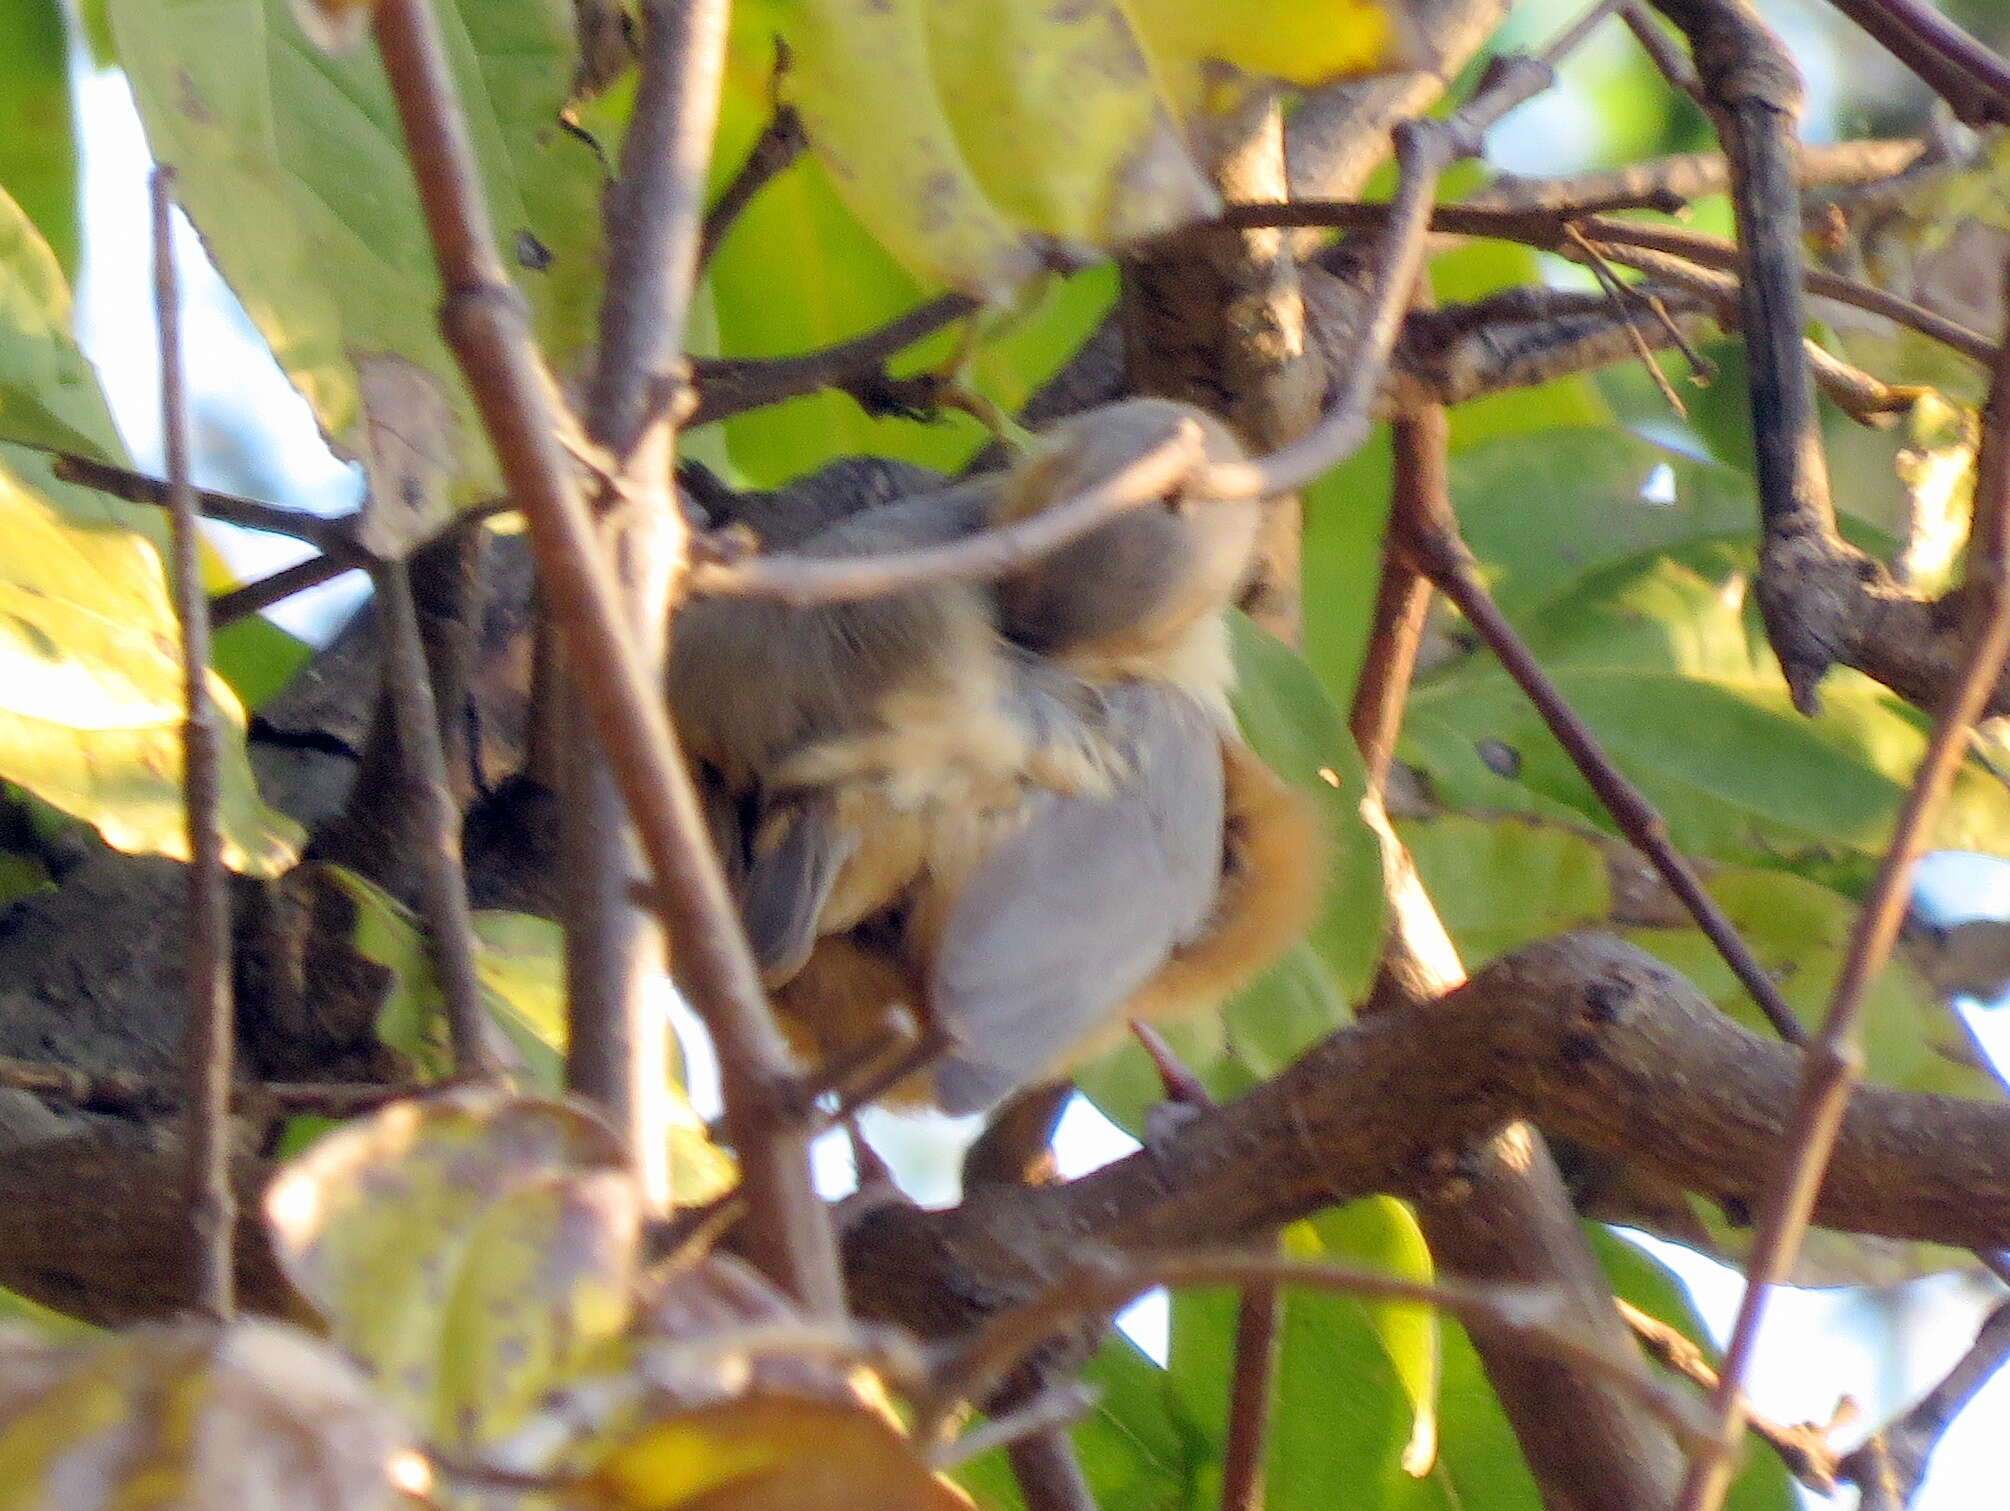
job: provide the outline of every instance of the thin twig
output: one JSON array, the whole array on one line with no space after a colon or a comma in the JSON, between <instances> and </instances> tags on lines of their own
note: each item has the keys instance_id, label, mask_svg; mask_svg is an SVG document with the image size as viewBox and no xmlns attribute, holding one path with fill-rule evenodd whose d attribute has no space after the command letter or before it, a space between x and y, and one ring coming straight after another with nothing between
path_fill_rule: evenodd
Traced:
<instances>
[{"instance_id":1,"label":"thin twig","mask_svg":"<svg viewBox=\"0 0 2010 1511\"><path fill-rule=\"evenodd\" d=\"M1385 792L1433 593L1432 585L1390 529L1386 530L1368 651L1357 681L1349 718L1350 730L1362 758L1368 791L1379 797ZM1449 417L1443 405L1424 405L1398 419L1391 428L1395 460L1391 524L1403 516L1431 508L1423 500L1445 494Z\"/></svg>"},{"instance_id":2,"label":"thin twig","mask_svg":"<svg viewBox=\"0 0 2010 1511\"><path fill-rule=\"evenodd\" d=\"M1642 208L1674 215L1693 200L1727 191L1730 165L1721 153L1704 151L1663 156L1621 168L1553 178L1527 178L1503 173L1460 202L1464 207L1553 214L1571 217ZM1929 149L1926 142L1917 138L1858 140L1804 147L1796 179L1800 188L1879 185L1906 171Z\"/></svg>"},{"instance_id":3,"label":"thin twig","mask_svg":"<svg viewBox=\"0 0 2010 1511\"><path fill-rule=\"evenodd\" d=\"M939 1472L948 1472L989 1452L1032 1436L1063 1432L1087 1415L1101 1398L1099 1390L1077 1381L1045 1390L1022 1407L990 1419L928 1454L929 1466ZM1021 1489L1030 1507L1033 1503L1021 1477Z\"/></svg>"},{"instance_id":4,"label":"thin twig","mask_svg":"<svg viewBox=\"0 0 2010 1511\"><path fill-rule=\"evenodd\" d=\"M1686 419L1687 408L1660 367L1655 355L1631 315L1628 305L1635 295L1613 270L1609 261L1573 227L1568 234L1579 248L1598 283L1608 294L1639 360L1672 412ZM1663 311L1663 326L1681 338Z\"/></svg>"},{"instance_id":5,"label":"thin twig","mask_svg":"<svg viewBox=\"0 0 2010 1511\"><path fill-rule=\"evenodd\" d=\"M1612 246L1634 246L1667 252L1706 267L1735 271L1739 265L1739 251L1730 241L1677 227L1601 216L1561 217L1539 211L1504 210L1456 204L1437 206L1430 214L1429 229L1435 233L1512 241L1568 257L1573 254L1564 227L1572 224L1609 254ZM1837 274L1805 270L1806 292L1879 315L1936 341L1985 366L1994 360L1995 344L1969 328L1884 291ZM1308 200L1279 204L1234 205L1225 210L1219 223L1240 228L1261 225L1366 230L1386 225L1394 213L1393 205Z\"/></svg>"},{"instance_id":6,"label":"thin twig","mask_svg":"<svg viewBox=\"0 0 2010 1511\"><path fill-rule=\"evenodd\" d=\"M207 489L192 490L196 508L203 516L240 527L299 540L349 567L367 566L368 556L354 540L350 516L328 516ZM171 483L74 453L51 451L52 471L57 478L134 503L165 508L172 508Z\"/></svg>"},{"instance_id":7,"label":"thin twig","mask_svg":"<svg viewBox=\"0 0 2010 1511\"><path fill-rule=\"evenodd\" d=\"M2010 1359L2010 1302L2000 1303L1983 1322L1972 1345L1938 1383L1905 1412L1839 1461L1839 1477L1864 1487L1864 1511L1872 1506L1872 1481L1880 1481L1878 1489L1889 1492L1893 1508L1909 1504L1925 1472L1929 1459L1950 1425L1984 1384Z\"/></svg>"},{"instance_id":8,"label":"thin twig","mask_svg":"<svg viewBox=\"0 0 2010 1511\"><path fill-rule=\"evenodd\" d=\"M982 1398L1028 1354L1054 1336L1089 1319L1112 1315L1144 1292L1158 1288L1239 1287L1257 1283L1331 1291L1367 1299L1414 1303L1435 1308L1482 1333L1512 1336L1612 1382L1647 1407L1686 1444L1698 1443L1702 1429L1692 1404L1631 1362L1618 1359L1577 1327L1556 1320L1559 1309L1551 1292L1520 1287L1477 1287L1448 1282L1429 1283L1341 1265L1302 1263L1278 1255L1231 1252L1142 1256L1108 1255L1081 1263L1030 1301L994 1316L945 1363L928 1398L918 1404L915 1438L924 1445L942 1436L958 1405Z\"/></svg>"},{"instance_id":9,"label":"thin twig","mask_svg":"<svg viewBox=\"0 0 2010 1511\"><path fill-rule=\"evenodd\" d=\"M405 562L381 561L371 571L383 631L384 683L390 706L403 780L400 801L410 805L409 860L418 873L417 893L426 927L427 945L442 998L456 1074L476 1077L496 1073L501 1061L496 1052L497 1029L487 1015L477 964L478 953L462 855L462 814L453 792L439 726L437 705Z\"/></svg>"},{"instance_id":10,"label":"thin twig","mask_svg":"<svg viewBox=\"0 0 2010 1511\"><path fill-rule=\"evenodd\" d=\"M1221 1511L1260 1511L1265 1502L1267 1443L1275 1396L1283 1295L1274 1284L1250 1284L1240 1290L1235 1324L1228 1405L1223 1436L1221 1486L1218 1501ZM1187 1067L1164 1037L1144 1021L1134 1019L1131 1030L1155 1065L1165 1093L1165 1106L1197 1112L1217 1105L1202 1081ZM1268 1247L1271 1253L1279 1252L1279 1234L1271 1234Z\"/></svg>"},{"instance_id":11,"label":"thin twig","mask_svg":"<svg viewBox=\"0 0 2010 1511\"><path fill-rule=\"evenodd\" d=\"M1785 1425L1759 1413L1747 1411L1747 1424L1752 1433L1768 1445L1795 1478L1822 1495L1833 1495L1837 1485L1839 1458L1829 1439L1837 1423ZM1616 1304L1628 1327L1650 1356L1663 1366L1707 1391L1716 1389L1720 1377L1700 1347L1678 1329L1621 1299Z\"/></svg>"},{"instance_id":12,"label":"thin twig","mask_svg":"<svg viewBox=\"0 0 2010 1511\"><path fill-rule=\"evenodd\" d=\"M317 554L250 583L221 593L210 601L210 614L213 625L219 628L250 616L300 593L324 584L356 568L332 557Z\"/></svg>"},{"instance_id":13,"label":"thin twig","mask_svg":"<svg viewBox=\"0 0 2010 1511\"><path fill-rule=\"evenodd\" d=\"M1741 329L1743 316L1735 277L1695 266L1669 254L1637 247L1602 245L1584 239L1581 255L1619 264L1644 273L1664 285L1696 293L1715 305L1718 323L1730 329ZM1803 347L1811 374L1822 393L1859 423L1874 424L1893 414L1909 411L1924 390L1890 385L1830 354L1809 338L1803 337Z\"/></svg>"},{"instance_id":14,"label":"thin twig","mask_svg":"<svg viewBox=\"0 0 2010 1511\"><path fill-rule=\"evenodd\" d=\"M186 1085L152 1080L128 1071L87 1072L70 1066L0 1057L0 1085L84 1110L150 1118L185 1106ZM418 1084L242 1082L232 1085L231 1108L256 1115L312 1113L332 1117L347 1117L436 1088Z\"/></svg>"},{"instance_id":15,"label":"thin twig","mask_svg":"<svg viewBox=\"0 0 2010 1511\"><path fill-rule=\"evenodd\" d=\"M173 588L180 627L184 689L183 782L187 851L187 1004L182 1049L186 1105L184 1127L192 1292L198 1308L216 1323L228 1322L236 1311L233 1248L236 1212L230 1177L230 1103L234 1049L229 907L221 828L221 734L218 712L208 689L210 642L207 602L201 582L199 520L189 476L189 418L184 374L179 287L172 242L175 172L163 164L150 179L155 312L158 324L163 431L172 537Z\"/></svg>"},{"instance_id":16,"label":"thin twig","mask_svg":"<svg viewBox=\"0 0 2010 1511\"><path fill-rule=\"evenodd\" d=\"M1915 865L1937 811L1967 750L1969 730L1979 716L2010 651L2010 340L2006 340L1992 375L1976 466L1969 583L1976 588L1971 648L1957 684L1950 690L1855 928L1820 1033L1808 1048L1779 1163L1768 1183L1741 1303L1727 1346L1719 1389L1711 1401L1718 1420L1718 1447L1694 1457L1680 1504L1684 1511L1715 1511L1729 1483L1729 1458L1742 1418L1742 1383L1753 1355L1770 1290L1791 1268L1814 1205L1863 1056L1857 1041L1857 1027L1868 986L1882 967L1902 925Z\"/></svg>"},{"instance_id":17,"label":"thin twig","mask_svg":"<svg viewBox=\"0 0 2010 1511\"><path fill-rule=\"evenodd\" d=\"M1776 985L1706 889L1687 860L1669 843L1667 821L1617 768L1500 611L1479 580L1453 520L1442 516L1428 519L1402 518L1402 544L1435 586L1455 604L1529 700L1627 840L1651 862L1779 1034L1787 1043L1803 1043L1806 1033Z\"/></svg>"},{"instance_id":18,"label":"thin twig","mask_svg":"<svg viewBox=\"0 0 2010 1511\"><path fill-rule=\"evenodd\" d=\"M848 386L880 372L886 362L920 340L978 312L977 302L959 294L942 294L863 334L812 352L779 358L699 360L692 365L700 400L688 423L694 427L828 388Z\"/></svg>"},{"instance_id":19,"label":"thin twig","mask_svg":"<svg viewBox=\"0 0 2010 1511\"><path fill-rule=\"evenodd\" d=\"M1099 483L1019 521L979 532L944 545L855 558L828 558L793 555L756 556L737 563L704 563L693 566L688 581L692 593L771 597L796 606L852 601L883 595L923 583L996 578L1060 549L1118 514L1153 503L1194 475L1203 453L1203 436L1192 420L1180 420L1159 444L1122 466Z\"/></svg>"},{"instance_id":20,"label":"thin twig","mask_svg":"<svg viewBox=\"0 0 2010 1511\"><path fill-rule=\"evenodd\" d=\"M688 556L689 530L673 491L676 429L687 390L682 352L697 261L704 186L716 123L726 31L723 2L650 4L642 12L636 98L605 209L609 267L600 316L600 348L586 418L588 437L609 463L596 504L625 601L632 645L658 686L664 674L669 616L680 568ZM631 853L622 797L589 718L571 717L561 818L568 1027L566 1085L600 1106L616 1129L652 1213L671 1205L668 1084L669 1025L655 990L665 964L662 931L631 899ZM569 686L563 697L572 706L580 693Z\"/></svg>"},{"instance_id":21,"label":"thin twig","mask_svg":"<svg viewBox=\"0 0 2010 1511\"><path fill-rule=\"evenodd\" d=\"M808 145L799 116L790 105L778 105L734 176L705 215L698 255L699 267L708 267L734 225L763 187L792 165Z\"/></svg>"},{"instance_id":22,"label":"thin twig","mask_svg":"<svg viewBox=\"0 0 2010 1511\"><path fill-rule=\"evenodd\" d=\"M1946 99L1966 125L2010 122L2010 65L1936 9L1915 0L1830 0L1831 4L1863 28Z\"/></svg>"},{"instance_id":23,"label":"thin twig","mask_svg":"<svg viewBox=\"0 0 2010 1511\"><path fill-rule=\"evenodd\" d=\"M447 294L441 325L476 400L512 496L526 514L543 594L564 637L569 661L612 763L657 886L667 934L680 954L680 982L710 1031L721 1065L727 1120L749 1196L748 1246L758 1265L816 1315L842 1315L843 1295L834 1240L811 1178L792 1061L776 1026L655 683L628 638L626 616L559 436L564 429L556 386L534 347L522 301L508 283L479 185L475 158L435 20L426 0L379 0L372 17Z\"/></svg>"}]
</instances>

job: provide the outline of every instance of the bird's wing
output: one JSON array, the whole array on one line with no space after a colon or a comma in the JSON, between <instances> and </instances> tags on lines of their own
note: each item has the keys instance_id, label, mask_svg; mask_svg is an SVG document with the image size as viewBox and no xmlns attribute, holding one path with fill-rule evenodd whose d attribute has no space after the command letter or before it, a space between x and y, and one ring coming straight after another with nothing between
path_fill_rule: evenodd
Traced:
<instances>
[{"instance_id":1,"label":"bird's wing","mask_svg":"<svg viewBox=\"0 0 2010 1511\"><path fill-rule=\"evenodd\" d=\"M1169 683L1131 682L1112 686L1106 703L1113 743L1127 759L1128 772L1105 797L1037 793L1025 823L980 862L947 917L929 979L930 1010L957 1045L936 1075L937 1097L949 1112L973 1112L1051 1067L1081 1040L1106 1026L1124 1002L1159 970L1177 947L1200 932L1215 902L1221 876L1224 806L1221 736L1212 715Z\"/></svg>"},{"instance_id":2,"label":"bird's wing","mask_svg":"<svg viewBox=\"0 0 2010 1511\"><path fill-rule=\"evenodd\" d=\"M745 868L738 884L742 916L757 962L770 986L784 982L800 970L815 944L821 912L844 863L859 846L861 835L838 824L830 796L820 792L771 811L746 851Z\"/></svg>"}]
</instances>

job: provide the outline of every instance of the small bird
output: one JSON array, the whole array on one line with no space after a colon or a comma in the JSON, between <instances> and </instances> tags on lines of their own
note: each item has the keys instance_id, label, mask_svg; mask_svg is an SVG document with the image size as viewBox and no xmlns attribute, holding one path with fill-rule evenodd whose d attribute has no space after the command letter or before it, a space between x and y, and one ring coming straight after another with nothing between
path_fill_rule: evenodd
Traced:
<instances>
[{"instance_id":1,"label":"small bird","mask_svg":"<svg viewBox=\"0 0 2010 1511\"><path fill-rule=\"evenodd\" d=\"M801 1042L837 1056L884 1038L905 1012L946 1048L927 1092L946 1112L974 1112L1115 1042L1128 1022L1215 1005L1266 966L1308 925L1324 879L1318 821L1311 801L1279 779L1240 739L1228 703L1234 676L1226 616L1252 567L1260 503L1200 501L1177 490L992 583L936 582L864 602L803 608L725 596L691 604L675 624L669 696L759 963L785 1021ZM842 511L744 498L732 512L770 548L841 558L936 544L1032 515L1106 477L1191 420L1211 460L1241 457L1229 432L1199 411L1162 400L1134 400L1086 413L1038 439L1030 455L1003 477Z\"/></svg>"}]
</instances>

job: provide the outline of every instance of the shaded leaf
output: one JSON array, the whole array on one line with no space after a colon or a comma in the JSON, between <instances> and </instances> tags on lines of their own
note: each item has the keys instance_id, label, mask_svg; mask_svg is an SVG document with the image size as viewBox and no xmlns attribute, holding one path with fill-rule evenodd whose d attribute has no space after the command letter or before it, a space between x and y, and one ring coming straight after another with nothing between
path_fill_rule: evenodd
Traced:
<instances>
[{"instance_id":1,"label":"shaded leaf","mask_svg":"<svg viewBox=\"0 0 2010 1511\"><path fill-rule=\"evenodd\" d=\"M1566 829L1510 819L1490 821L1449 814L1424 821L1407 821L1398 826L1425 887L1468 967L1476 969L1499 954L1540 938L1605 920L1612 902L1604 856L1593 842Z\"/></svg>"},{"instance_id":2,"label":"shaded leaf","mask_svg":"<svg viewBox=\"0 0 2010 1511\"><path fill-rule=\"evenodd\" d=\"M40 231L0 182L0 440L75 452L121 462L124 454L95 373L73 340L71 292L59 261ZM18 454L10 448L2 454L12 463Z\"/></svg>"},{"instance_id":3,"label":"shaded leaf","mask_svg":"<svg viewBox=\"0 0 2010 1511\"><path fill-rule=\"evenodd\" d=\"M1525 641L1613 758L1668 818L1677 848L1711 858L1782 867L1866 866L1880 854L1927 738L1927 720L1892 694L1854 673L1838 672L1823 686L1824 714L1810 721L1793 710L1750 604L1750 553L1743 544L1716 542L1625 558L1590 574L1520 624ZM1474 657L1423 681L1412 700L1404 748L1429 776L1440 798L1459 808L1577 814L1609 830L1602 808L1520 693L1488 658ZM2010 844L2010 792L1973 763L1959 773L1928 841L1937 847L1999 850Z\"/></svg>"},{"instance_id":4,"label":"shaded leaf","mask_svg":"<svg viewBox=\"0 0 2010 1511\"><path fill-rule=\"evenodd\" d=\"M78 199L79 168L63 6L56 0L18 0L0 9L0 193L10 195L37 227L69 279L75 278L79 265L81 233Z\"/></svg>"},{"instance_id":5,"label":"shaded leaf","mask_svg":"<svg viewBox=\"0 0 2010 1511\"><path fill-rule=\"evenodd\" d=\"M1099 1506L1153 1510L1195 1505L1205 1448L1203 1430L1186 1418L1169 1375L1122 1334L1113 1330L1083 1372L1082 1383L1097 1394L1097 1405L1070 1432L1077 1454ZM985 1455L956 1472L958 1480L986 1506L1015 1511L1024 1504L1004 1453Z\"/></svg>"}]
</instances>

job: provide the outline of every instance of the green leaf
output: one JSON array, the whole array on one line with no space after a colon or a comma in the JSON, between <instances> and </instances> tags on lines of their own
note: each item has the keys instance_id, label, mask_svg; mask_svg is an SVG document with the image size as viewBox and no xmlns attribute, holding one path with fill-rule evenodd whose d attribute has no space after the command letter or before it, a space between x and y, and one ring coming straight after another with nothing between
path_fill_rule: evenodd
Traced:
<instances>
[{"instance_id":1,"label":"green leaf","mask_svg":"<svg viewBox=\"0 0 2010 1511\"><path fill-rule=\"evenodd\" d=\"M365 407L383 409L398 438L445 471L456 502L494 491L496 473L472 407L435 324L440 288L395 113L373 49L334 59L308 43L283 0L112 0L113 33L155 155L178 170L181 197L223 274L339 451L368 457ZM568 370L592 337L592 305L600 279L600 169L589 146L558 128L573 63L567 15L544 0L464 0L437 9L501 246L497 249L528 298L542 348L559 372Z\"/></svg>"},{"instance_id":2,"label":"green leaf","mask_svg":"<svg viewBox=\"0 0 2010 1511\"><path fill-rule=\"evenodd\" d=\"M525 914L487 912L475 914L477 969L487 1010L522 1057L532 1084L554 1094L562 1087L564 1032L561 930L557 924ZM423 1076L440 1079L452 1071L441 997L423 928L403 904L349 868L328 864L322 868L358 905L352 942L361 955L391 972L394 980L378 1012L375 1028L381 1042L408 1058Z\"/></svg>"},{"instance_id":3,"label":"green leaf","mask_svg":"<svg viewBox=\"0 0 2010 1511\"><path fill-rule=\"evenodd\" d=\"M1373 609L1381 563L1381 541L1389 504L1392 461L1386 430L1379 429L1368 445L1303 492L1303 643L1306 660L1318 675L1329 697L1341 707L1350 704L1373 620Z\"/></svg>"},{"instance_id":4,"label":"green leaf","mask_svg":"<svg viewBox=\"0 0 2010 1511\"><path fill-rule=\"evenodd\" d=\"M486 1008L523 1060L530 1083L553 1095L562 1089L566 1037L562 930L556 923L529 914L483 910L474 915L478 971ZM407 908L372 883L348 869L328 864L324 869L358 905L352 940L359 953L392 973L393 978L374 1025L381 1041L410 1060L421 1075L437 1080L452 1070L443 1006L423 932ZM725 1193L737 1180L737 1164L711 1140L708 1128L690 1104L674 1066L665 1066L671 1189L679 1205L699 1205Z\"/></svg>"},{"instance_id":5,"label":"green leaf","mask_svg":"<svg viewBox=\"0 0 2010 1511\"><path fill-rule=\"evenodd\" d=\"M1428 1493L1432 1481L1418 1478L1434 1457L1437 1333L1435 1316L1414 1306L1369 1303L1338 1293L1293 1287L1285 1293L1279 1331L1279 1358L1267 1477L1267 1505L1277 1511L1335 1506L1454 1505ZM1232 1291L1183 1292L1173 1298L1168 1370L1188 1421L1208 1424L1207 1454L1201 1485L1203 1505L1219 1480L1222 1422L1232 1368L1237 1297ZM1428 1252L1407 1209L1387 1198L1374 1198L1293 1226L1283 1235L1284 1250L1297 1259L1349 1263L1425 1280L1432 1274Z\"/></svg>"},{"instance_id":6,"label":"green leaf","mask_svg":"<svg viewBox=\"0 0 2010 1511\"><path fill-rule=\"evenodd\" d=\"M1237 674L1233 705L1246 741L1275 773L1320 804L1327 821L1330 846L1326 904L1308 939L1342 1008L1326 1030L1346 1020L1346 1005L1362 995L1373 978L1381 946L1382 877L1379 841L1359 814L1366 783L1357 751L1344 720L1303 658L1238 614L1231 619Z\"/></svg>"},{"instance_id":7,"label":"green leaf","mask_svg":"<svg viewBox=\"0 0 2010 1511\"><path fill-rule=\"evenodd\" d=\"M1699 460L1624 431L1565 425L1545 430L1538 443L1525 433L1487 441L1453 456L1449 478L1465 539L1483 565L1488 586L1505 613L1519 620L1603 566L1660 547L1751 532L1757 516L1750 477L1720 463Z\"/></svg>"},{"instance_id":8,"label":"green leaf","mask_svg":"<svg viewBox=\"0 0 2010 1511\"><path fill-rule=\"evenodd\" d=\"M1426 888L1468 967L1475 969L1499 954L1541 938L1604 920L1610 911L1610 890L1604 857L1595 843L1569 830L1512 819L1489 821L1451 814L1424 821L1408 821L1397 826Z\"/></svg>"},{"instance_id":9,"label":"green leaf","mask_svg":"<svg viewBox=\"0 0 2010 1511\"><path fill-rule=\"evenodd\" d=\"M71 292L55 253L22 207L0 186L0 441L77 452L106 460L123 461L125 456L94 371L76 345L72 332ZM0 454L10 458L22 455L10 447ZM122 508L137 513L137 505Z\"/></svg>"},{"instance_id":10,"label":"green leaf","mask_svg":"<svg viewBox=\"0 0 2010 1511\"><path fill-rule=\"evenodd\" d=\"M1824 685L1824 714L1811 721L1794 711L1761 634L1750 593L1750 552L1741 544L1704 541L1671 553L1630 556L1589 574L1520 624L1527 644L1618 765L1668 818L1674 844L1693 855L1787 868L1870 864L1880 853L1928 737L1927 721L1892 694L1854 673L1838 672ZM1602 807L1520 693L1490 659L1476 656L1422 682L1412 700L1404 747L1454 807L1577 815L1609 830ZM2010 843L2010 793L1973 763L1961 771L1928 839L1936 847L1998 851Z\"/></svg>"},{"instance_id":11,"label":"green leaf","mask_svg":"<svg viewBox=\"0 0 2010 1511\"><path fill-rule=\"evenodd\" d=\"M312 656L314 648L258 613L241 618L217 631L212 641L212 662L217 672L227 681L247 708L256 709L287 686Z\"/></svg>"},{"instance_id":12,"label":"green leaf","mask_svg":"<svg viewBox=\"0 0 2010 1511\"><path fill-rule=\"evenodd\" d=\"M75 279L79 264L81 233L78 199L79 164L74 125L63 6L56 0L15 0L0 9L0 192L10 195L39 229L68 279Z\"/></svg>"},{"instance_id":13,"label":"green leaf","mask_svg":"<svg viewBox=\"0 0 2010 1511\"><path fill-rule=\"evenodd\" d=\"M705 284L716 344L701 350L727 358L764 359L800 355L859 335L913 309L930 297L931 288L898 265L840 200L822 163L806 156L770 182L739 217L707 270ZM950 411L928 423L870 415L848 395L829 391L734 416L721 426L734 471L751 486L774 486L849 454L885 455L943 471L959 470L990 437L970 416ZM1007 412L1015 412L1099 323L1113 298L1114 274L1104 268L1066 279L1050 279L1028 306L982 324L962 373L963 381ZM736 5L712 185L715 194L739 165L769 117L776 6ZM918 343L889 366L901 375L941 366L957 357L958 334L947 331Z\"/></svg>"}]
</instances>

